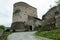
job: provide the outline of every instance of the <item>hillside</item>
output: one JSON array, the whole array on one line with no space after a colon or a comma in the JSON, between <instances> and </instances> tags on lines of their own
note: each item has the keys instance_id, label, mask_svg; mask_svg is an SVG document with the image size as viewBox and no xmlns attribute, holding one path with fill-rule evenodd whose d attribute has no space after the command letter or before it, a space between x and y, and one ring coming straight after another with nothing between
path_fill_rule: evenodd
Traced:
<instances>
[{"instance_id":1,"label":"hillside","mask_svg":"<svg viewBox=\"0 0 60 40\"><path fill-rule=\"evenodd\" d=\"M44 32L39 31L35 33L37 36L41 36L44 37L55 40L60 40L60 29L55 29L57 30L47 31L42 31Z\"/></svg>"}]
</instances>

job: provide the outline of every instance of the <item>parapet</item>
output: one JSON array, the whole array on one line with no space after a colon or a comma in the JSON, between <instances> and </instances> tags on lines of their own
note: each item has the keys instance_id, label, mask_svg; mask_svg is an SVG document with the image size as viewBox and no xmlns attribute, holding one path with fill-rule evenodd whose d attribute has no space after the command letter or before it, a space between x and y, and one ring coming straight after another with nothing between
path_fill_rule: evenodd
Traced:
<instances>
[{"instance_id":1,"label":"parapet","mask_svg":"<svg viewBox=\"0 0 60 40\"><path fill-rule=\"evenodd\" d=\"M31 6L28 4L24 2L18 2L14 4L14 7L21 6L29 7L29 6L36 9L36 8Z\"/></svg>"}]
</instances>

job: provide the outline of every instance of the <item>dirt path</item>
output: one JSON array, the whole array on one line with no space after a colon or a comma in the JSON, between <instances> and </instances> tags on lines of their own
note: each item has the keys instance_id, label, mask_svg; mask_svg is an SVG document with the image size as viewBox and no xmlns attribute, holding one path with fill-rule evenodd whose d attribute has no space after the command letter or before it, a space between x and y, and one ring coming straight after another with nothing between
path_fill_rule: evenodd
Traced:
<instances>
[{"instance_id":1,"label":"dirt path","mask_svg":"<svg viewBox=\"0 0 60 40\"><path fill-rule=\"evenodd\" d=\"M49 40L51 39L44 38L42 37L38 38L33 35L35 32L15 32L17 33L12 33L12 34L8 36L7 40Z\"/></svg>"}]
</instances>

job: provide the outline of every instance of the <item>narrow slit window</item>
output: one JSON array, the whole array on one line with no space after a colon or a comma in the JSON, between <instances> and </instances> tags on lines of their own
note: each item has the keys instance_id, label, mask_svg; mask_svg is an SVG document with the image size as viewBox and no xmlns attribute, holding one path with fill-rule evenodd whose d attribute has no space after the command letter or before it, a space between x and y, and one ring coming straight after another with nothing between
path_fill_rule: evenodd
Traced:
<instances>
[{"instance_id":1,"label":"narrow slit window","mask_svg":"<svg viewBox=\"0 0 60 40\"><path fill-rule=\"evenodd\" d=\"M55 15L59 15L59 12L57 11L56 10Z\"/></svg>"}]
</instances>

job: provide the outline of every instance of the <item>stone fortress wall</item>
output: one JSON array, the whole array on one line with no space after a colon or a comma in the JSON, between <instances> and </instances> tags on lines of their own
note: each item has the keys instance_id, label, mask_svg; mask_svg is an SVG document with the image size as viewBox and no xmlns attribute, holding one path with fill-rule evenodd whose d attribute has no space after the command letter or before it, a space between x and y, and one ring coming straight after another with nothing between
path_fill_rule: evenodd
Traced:
<instances>
[{"instance_id":1,"label":"stone fortress wall","mask_svg":"<svg viewBox=\"0 0 60 40\"><path fill-rule=\"evenodd\" d=\"M37 9L31 6L26 3L22 2L19 2L14 4L13 13L13 21L12 19L13 23L12 21L12 27L10 28L15 29L25 29L23 30L28 29L32 28L30 29L34 30L35 26L36 28L38 24L39 25L41 25L40 21L41 23L41 20L37 18ZM38 21L39 21L39 22L38 23ZM24 26L23 27L23 25L24 25ZM40 23L40 24L39 24L39 23Z\"/></svg>"},{"instance_id":2,"label":"stone fortress wall","mask_svg":"<svg viewBox=\"0 0 60 40\"><path fill-rule=\"evenodd\" d=\"M60 27L60 13L59 8L60 7L56 6L52 8L44 15L43 14L43 19L42 23L43 25L46 24L52 23L53 24L57 27Z\"/></svg>"},{"instance_id":3,"label":"stone fortress wall","mask_svg":"<svg viewBox=\"0 0 60 40\"><path fill-rule=\"evenodd\" d=\"M37 9L31 6L26 3L22 2L19 2L14 4L13 13L13 18L12 22L13 20L11 28L13 29L17 29L22 30L20 29L25 30L36 30L40 27L46 24L52 24L57 27L60 27L60 13L59 8L60 7L56 6L50 9L47 13L43 15L42 20L37 17Z\"/></svg>"}]
</instances>

